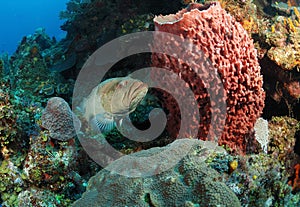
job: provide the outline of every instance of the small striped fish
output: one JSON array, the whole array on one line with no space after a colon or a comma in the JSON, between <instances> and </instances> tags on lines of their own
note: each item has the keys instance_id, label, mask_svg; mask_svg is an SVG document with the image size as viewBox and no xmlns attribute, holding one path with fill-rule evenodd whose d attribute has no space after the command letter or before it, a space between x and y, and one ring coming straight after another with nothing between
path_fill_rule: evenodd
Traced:
<instances>
[{"instance_id":1,"label":"small striped fish","mask_svg":"<svg viewBox=\"0 0 300 207\"><path fill-rule=\"evenodd\" d=\"M108 132L114 128L116 123L114 122L118 121L122 124L122 119L127 115L135 110L137 106L140 102L145 96L148 90L148 85L139 80L128 77L119 77L117 78L112 78L100 83L100 84L93 89L83 104L84 110L84 116L94 130L100 130L100 132Z\"/></svg>"}]
</instances>

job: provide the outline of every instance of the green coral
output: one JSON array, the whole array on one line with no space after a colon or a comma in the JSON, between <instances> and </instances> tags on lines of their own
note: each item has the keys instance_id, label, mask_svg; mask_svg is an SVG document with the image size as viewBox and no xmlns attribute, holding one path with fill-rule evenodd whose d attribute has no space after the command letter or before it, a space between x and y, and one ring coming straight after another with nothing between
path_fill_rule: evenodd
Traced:
<instances>
[{"instance_id":1,"label":"green coral","mask_svg":"<svg viewBox=\"0 0 300 207\"><path fill-rule=\"evenodd\" d=\"M273 24L270 29L265 31L266 42L271 48L267 51L267 56L279 66L283 69L290 71L297 67L298 71L300 67L300 60L299 62L300 54L300 46L299 42L300 38L300 30L299 19L293 15L287 15L290 17L281 16L277 16L272 19Z\"/></svg>"},{"instance_id":2,"label":"green coral","mask_svg":"<svg viewBox=\"0 0 300 207\"><path fill-rule=\"evenodd\" d=\"M129 34L135 32L148 31L153 30L154 26L152 19L153 19L153 16L144 14L145 15L140 15L128 20L122 25L121 24L121 29L120 33L123 34Z\"/></svg>"},{"instance_id":3,"label":"green coral","mask_svg":"<svg viewBox=\"0 0 300 207\"><path fill-rule=\"evenodd\" d=\"M54 144L49 136L49 133L45 130L46 131L41 131L39 135L32 137L30 144L30 148L24 163L24 170L25 174L28 178L28 182L31 186L35 186L42 189L47 189L53 192L60 192L68 189L68 183L71 182L72 183L70 172L74 169L75 157L75 149L73 145L69 145L68 142L62 143L58 143Z\"/></svg>"},{"instance_id":4,"label":"green coral","mask_svg":"<svg viewBox=\"0 0 300 207\"><path fill-rule=\"evenodd\" d=\"M47 35L43 29L38 29L34 34L23 38L19 46L17 51L11 59L13 60L10 66L10 72L9 76L13 92L19 97L22 103L27 99L33 100L33 102L38 101L40 102L53 95L70 94L71 92L72 85L70 81L66 81L60 73L49 70L49 61L51 62L52 57L47 56L46 51L51 50L51 46L55 45L55 41L54 41ZM22 91L20 95L20 91Z\"/></svg>"},{"instance_id":5,"label":"green coral","mask_svg":"<svg viewBox=\"0 0 300 207\"><path fill-rule=\"evenodd\" d=\"M33 188L28 188L27 190L23 191L18 195L19 203L18 207L33 207L40 206L55 207L59 206L60 207L65 207L70 206L71 202L70 199L64 198L66 197L62 194L56 194L50 191L49 190L32 187Z\"/></svg>"},{"instance_id":6,"label":"green coral","mask_svg":"<svg viewBox=\"0 0 300 207\"><path fill-rule=\"evenodd\" d=\"M3 146L8 144L12 141L14 140L17 135L17 126L16 122L17 116L15 112L15 109L11 102L9 93L6 91L7 85L3 83L0 82L1 86L0 87L0 145Z\"/></svg>"},{"instance_id":7,"label":"green coral","mask_svg":"<svg viewBox=\"0 0 300 207\"><path fill-rule=\"evenodd\" d=\"M42 174L42 170L38 167L34 167L36 168L31 169L29 176L29 179L34 183L39 183L41 182L43 178Z\"/></svg>"},{"instance_id":8,"label":"green coral","mask_svg":"<svg viewBox=\"0 0 300 207\"><path fill-rule=\"evenodd\" d=\"M23 180L20 173L17 168L11 161L5 160L1 162L0 171L0 178L1 182L0 185L0 189L1 199L9 206L18 206L18 202L17 195L24 189Z\"/></svg>"},{"instance_id":9,"label":"green coral","mask_svg":"<svg viewBox=\"0 0 300 207\"><path fill-rule=\"evenodd\" d=\"M295 145L295 140L296 142L295 135L296 131L300 129L300 124L296 119L289 117L286 116L282 117L273 117L269 123L269 137L270 141L269 142L268 153L272 154L277 157L278 160L284 165L288 166L287 163L293 154L293 149Z\"/></svg>"},{"instance_id":10,"label":"green coral","mask_svg":"<svg viewBox=\"0 0 300 207\"><path fill-rule=\"evenodd\" d=\"M2 77L4 68L4 62L1 58L0 60L0 79Z\"/></svg>"}]
</instances>

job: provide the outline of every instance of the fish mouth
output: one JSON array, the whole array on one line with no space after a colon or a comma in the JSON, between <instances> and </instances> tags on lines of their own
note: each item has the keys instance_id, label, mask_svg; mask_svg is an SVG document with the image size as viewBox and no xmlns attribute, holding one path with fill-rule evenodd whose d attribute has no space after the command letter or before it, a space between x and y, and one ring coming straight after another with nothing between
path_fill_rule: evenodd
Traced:
<instances>
[{"instance_id":1,"label":"fish mouth","mask_svg":"<svg viewBox=\"0 0 300 207\"><path fill-rule=\"evenodd\" d=\"M133 84L133 88L135 88L132 93L132 97L136 97L139 93L148 91L148 85L145 83L141 82L137 82Z\"/></svg>"}]
</instances>

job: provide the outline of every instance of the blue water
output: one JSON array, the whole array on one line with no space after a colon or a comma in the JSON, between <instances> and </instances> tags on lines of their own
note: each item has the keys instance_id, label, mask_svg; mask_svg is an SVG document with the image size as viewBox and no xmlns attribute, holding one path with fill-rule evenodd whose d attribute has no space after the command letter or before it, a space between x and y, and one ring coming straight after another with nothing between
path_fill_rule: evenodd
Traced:
<instances>
[{"instance_id":1,"label":"blue water","mask_svg":"<svg viewBox=\"0 0 300 207\"><path fill-rule=\"evenodd\" d=\"M37 28L42 27L46 29L46 33L51 37L54 36L58 39L61 39L66 34L60 30L60 26L63 22L63 20L59 20L59 12L65 9L67 0L4 0L0 0L0 24L1 28L0 33L0 54L7 51L10 55L16 50L17 44L21 41L22 37L33 33Z\"/></svg>"}]
</instances>

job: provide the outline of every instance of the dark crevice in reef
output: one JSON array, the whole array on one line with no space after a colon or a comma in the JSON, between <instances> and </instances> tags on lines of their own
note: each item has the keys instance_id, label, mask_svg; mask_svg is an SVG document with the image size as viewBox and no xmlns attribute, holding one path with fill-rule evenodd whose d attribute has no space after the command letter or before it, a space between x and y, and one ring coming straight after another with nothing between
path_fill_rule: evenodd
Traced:
<instances>
[{"instance_id":1,"label":"dark crevice in reef","mask_svg":"<svg viewBox=\"0 0 300 207\"><path fill-rule=\"evenodd\" d=\"M145 197L144 195L145 202L149 204L149 207L154 207L156 206L152 203L150 193L146 193Z\"/></svg>"},{"instance_id":2,"label":"dark crevice in reef","mask_svg":"<svg viewBox=\"0 0 300 207\"><path fill-rule=\"evenodd\" d=\"M297 112L299 108L298 100L290 95L287 88L287 85L295 80L295 71L285 71L283 70L267 57L266 56L260 60L261 71L263 76L263 82L264 80L263 87L266 92L265 107L263 111L263 115L262 116L266 119L270 119L274 116L291 116L296 119L300 121L300 118Z\"/></svg>"}]
</instances>

